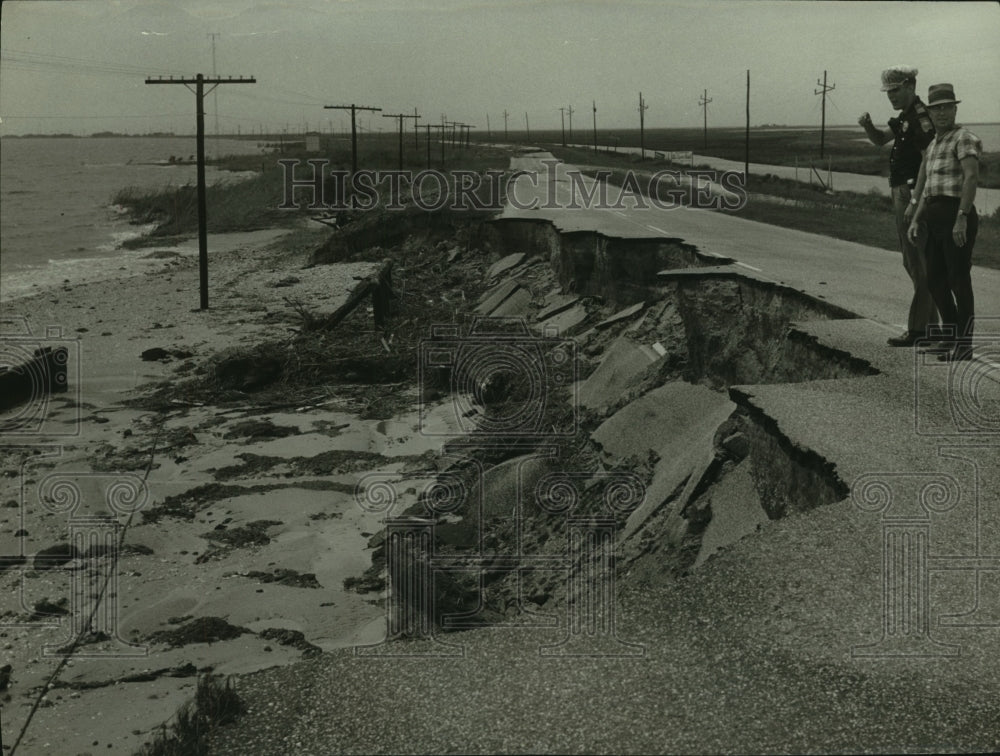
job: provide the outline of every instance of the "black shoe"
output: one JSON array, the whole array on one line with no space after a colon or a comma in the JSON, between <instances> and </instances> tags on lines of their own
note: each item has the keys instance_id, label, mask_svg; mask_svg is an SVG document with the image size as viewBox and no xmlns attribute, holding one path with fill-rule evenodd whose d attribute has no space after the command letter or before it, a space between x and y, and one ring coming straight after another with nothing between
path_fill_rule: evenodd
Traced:
<instances>
[{"instance_id":1,"label":"black shoe","mask_svg":"<svg viewBox=\"0 0 1000 756\"><path fill-rule=\"evenodd\" d=\"M917 334L907 331L899 336L891 337L887 340L888 345L895 347L906 347L913 346L917 340L925 336L922 334Z\"/></svg>"}]
</instances>

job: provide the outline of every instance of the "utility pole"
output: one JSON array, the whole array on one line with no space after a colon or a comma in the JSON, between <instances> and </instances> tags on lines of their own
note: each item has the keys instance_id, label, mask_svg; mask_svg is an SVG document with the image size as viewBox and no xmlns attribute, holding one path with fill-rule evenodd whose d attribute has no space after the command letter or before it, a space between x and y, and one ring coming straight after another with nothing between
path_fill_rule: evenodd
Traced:
<instances>
[{"instance_id":1,"label":"utility pole","mask_svg":"<svg viewBox=\"0 0 1000 756\"><path fill-rule=\"evenodd\" d=\"M208 297L207 215L205 173L204 122L204 84L213 85L209 91L213 91L219 84L255 84L257 79L251 77L247 78L219 77L206 78L200 73L194 78L146 78L145 84L181 84L191 89L190 85L195 84L196 106L197 174L197 194L199 221L199 262L200 284L200 309L205 310L209 308Z\"/></svg>"},{"instance_id":2,"label":"utility pole","mask_svg":"<svg viewBox=\"0 0 1000 756\"><path fill-rule=\"evenodd\" d=\"M446 126L444 120L444 116L442 116L442 123L430 125L431 128L435 128L440 130L441 165L441 169L443 170L445 166L445 132ZM430 153L430 147L428 143L428 157Z\"/></svg>"},{"instance_id":3,"label":"utility pole","mask_svg":"<svg viewBox=\"0 0 1000 756\"><path fill-rule=\"evenodd\" d=\"M561 107L557 109L559 109L561 113L562 124L561 139L563 148L567 147L566 146L566 141L565 118L565 107Z\"/></svg>"},{"instance_id":4,"label":"utility pole","mask_svg":"<svg viewBox=\"0 0 1000 756\"><path fill-rule=\"evenodd\" d=\"M419 136L418 125L416 121L420 118L418 114L418 110L416 106L414 109L414 127L415 145L415 149L419 149Z\"/></svg>"},{"instance_id":5,"label":"utility pole","mask_svg":"<svg viewBox=\"0 0 1000 756\"><path fill-rule=\"evenodd\" d=\"M821 134L820 158L824 157L825 135L825 105L828 92L835 89L835 84L827 87L827 70L824 71L822 84L818 79L816 84L822 88L814 91L815 95L822 95L822 111Z\"/></svg>"},{"instance_id":6,"label":"utility pole","mask_svg":"<svg viewBox=\"0 0 1000 756\"><path fill-rule=\"evenodd\" d=\"M593 101L593 125L594 147L594 151L596 155L598 148L597 136L596 119L596 101Z\"/></svg>"},{"instance_id":7,"label":"utility pole","mask_svg":"<svg viewBox=\"0 0 1000 756\"><path fill-rule=\"evenodd\" d=\"M530 131L528 115L527 111L525 112L526 134L526 141L530 139Z\"/></svg>"},{"instance_id":8,"label":"utility pole","mask_svg":"<svg viewBox=\"0 0 1000 756\"><path fill-rule=\"evenodd\" d=\"M403 118L417 118L420 116L399 113L401 114L383 114L382 117L391 118L398 118L399 128L399 170L402 171L403 167Z\"/></svg>"},{"instance_id":9,"label":"utility pole","mask_svg":"<svg viewBox=\"0 0 1000 756\"><path fill-rule=\"evenodd\" d=\"M707 90L704 90L703 95L698 104L703 107L703 148L707 150L707 104L713 101L712 99L707 97Z\"/></svg>"},{"instance_id":10,"label":"utility pole","mask_svg":"<svg viewBox=\"0 0 1000 756\"><path fill-rule=\"evenodd\" d=\"M329 106L324 106L324 109L338 109L351 111L352 154L352 174L356 173L358 169L357 156L357 141L356 118L356 111L362 111L381 112L381 108L358 106L352 103L351 105Z\"/></svg>"},{"instance_id":11,"label":"utility pole","mask_svg":"<svg viewBox=\"0 0 1000 756\"><path fill-rule=\"evenodd\" d=\"M644 113L649 107L645 104L641 91L639 94L639 105L638 109L640 116L640 137L641 159L644 159Z\"/></svg>"},{"instance_id":12,"label":"utility pole","mask_svg":"<svg viewBox=\"0 0 1000 756\"><path fill-rule=\"evenodd\" d=\"M506 144L508 141L508 111L505 109L503 113L504 119L504 138Z\"/></svg>"},{"instance_id":13,"label":"utility pole","mask_svg":"<svg viewBox=\"0 0 1000 756\"><path fill-rule=\"evenodd\" d=\"M746 119L745 142L745 168L744 181L746 187L749 183L749 159L750 137L750 71L748 68L746 79L747 83L746 88Z\"/></svg>"},{"instance_id":14,"label":"utility pole","mask_svg":"<svg viewBox=\"0 0 1000 756\"><path fill-rule=\"evenodd\" d=\"M571 143L573 142L572 121L572 117L574 110L570 104L567 109L569 120L569 138Z\"/></svg>"},{"instance_id":15,"label":"utility pole","mask_svg":"<svg viewBox=\"0 0 1000 756\"><path fill-rule=\"evenodd\" d=\"M488 112L486 113L487 131L487 140L491 142L492 140L491 136L491 132L489 116Z\"/></svg>"},{"instance_id":16,"label":"utility pole","mask_svg":"<svg viewBox=\"0 0 1000 756\"><path fill-rule=\"evenodd\" d=\"M213 77L217 76L216 64L215 43L217 37L221 36L220 33L208 33L207 36L211 37L212 55L212 73ZM217 140L219 136L218 105L217 102L217 91L213 91L214 123L214 134Z\"/></svg>"}]
</instances>

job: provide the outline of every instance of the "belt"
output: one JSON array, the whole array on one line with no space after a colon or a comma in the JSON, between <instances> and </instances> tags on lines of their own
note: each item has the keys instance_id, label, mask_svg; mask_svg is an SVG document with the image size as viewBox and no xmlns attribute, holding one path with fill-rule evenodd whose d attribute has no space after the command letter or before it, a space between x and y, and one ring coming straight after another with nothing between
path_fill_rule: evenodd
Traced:
<instances>
[{"instance_id":1,"label":"belt","mask_svg":"<svg viewBox=\"0 0 1000 756\"><path fill-rule=\"evenodd\" d=\"M927 197L926 198L926 202L929 204L945 202L960 202L960 197L956 197L944 195L936 195Z\"/></svg>"}]
</instances>

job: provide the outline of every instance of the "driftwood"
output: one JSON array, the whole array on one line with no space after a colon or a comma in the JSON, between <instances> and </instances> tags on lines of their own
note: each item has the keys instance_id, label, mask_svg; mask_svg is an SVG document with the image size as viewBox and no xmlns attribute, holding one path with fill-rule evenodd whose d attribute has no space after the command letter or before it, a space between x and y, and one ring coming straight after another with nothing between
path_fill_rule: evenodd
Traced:
<instances>
[{"instance_id":1,"label":"driftwood","mask_svg":"<svg viewBox=\"0 0 1000 756\"><path fill-rule=\"evenodd\" d=\"M391 273L392 269L392 263L391 259L385 259L375 273L364 279L353 289L346 302L325 318L318 320L315 327L319 330L329 330L335 327L360 304L370 294L372 298L375 324L377 328L384 328L387 324L392 306L392 300L398 298L392 289Z\"/></svg>"}]
</instances>

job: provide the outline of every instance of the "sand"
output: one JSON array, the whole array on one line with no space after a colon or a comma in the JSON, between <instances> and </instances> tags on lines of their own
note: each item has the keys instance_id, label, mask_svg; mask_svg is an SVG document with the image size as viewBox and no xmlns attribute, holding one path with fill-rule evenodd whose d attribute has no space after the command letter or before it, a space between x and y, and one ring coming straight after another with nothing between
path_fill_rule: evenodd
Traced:
<instances>
[{"instance_id":1,"label":"sand","mask_svg":"<svg viewBox=\"0 0 1000 756\"><path fill-rule=\"evenodd\" d=\"M283 231L210 237L210 310L199 311L197 252L191 245L158 255L158 273L70 285L3 303L2 316L70 347L70 391L55 396L41 410L41 422L20 433L4 432L0 449L0 555L25 555L26 563L0 572L0 666L11 664L9 689L1 693L3 745L9 749L29 722L18 753L132 753L194 692L198 672L242 673L296 661L315 647L325 650L375 642L384 637L385 621L382 596L344 591L342 582L370 566L369 538L380 529L382 514L359 507L353 490L366 474L393 476L443 439L419 436L415 414L376 424L357 419L357 407L331 389L318 388L313 401L260 416L251 404L220 407L179 403L168 411L150 412L124 405L151 383L188 376L196 363L223 349L290 337L297 325L296 302L317 313L332 312L374 264L354 263L303 268L310 243L319 244L329 230L316 227L314 235L298 230L296 253L269 246ZM77 557L51 569L35 569L36 552L78 538L106 539L123 530L125 546L102 603L112 613L95 617L85 642L69 658L59 651L83 625L108 573L107 560ZM194 642L177 647L149 639L156 632L182 628L196 618L215 618L247 631L224 643ZM334 465L318 474L297 472L293 461L331 450L375 453L370 465ZM187 506L196 513L189 521L167 516L148 523L142 512L193 489L200 491ZM246 436L246 420L265 421L288 435ZM302 633L298 648L261 633L271 627ZM270 464L239 471L246 453L269 457ZM143 361L142 352L156 347L168 352L162 361ZM222 477L225 490L198 489ZM79 504L58 496L69 489L77 493ZM195 636L209 641L207 625L194 629Z\"/></svg>"}]
</instances>

